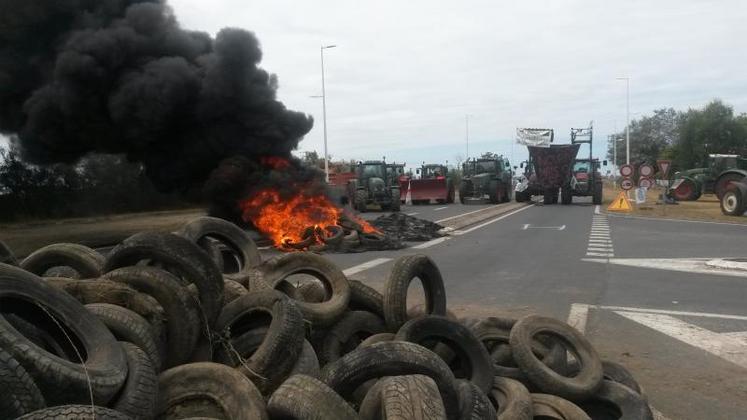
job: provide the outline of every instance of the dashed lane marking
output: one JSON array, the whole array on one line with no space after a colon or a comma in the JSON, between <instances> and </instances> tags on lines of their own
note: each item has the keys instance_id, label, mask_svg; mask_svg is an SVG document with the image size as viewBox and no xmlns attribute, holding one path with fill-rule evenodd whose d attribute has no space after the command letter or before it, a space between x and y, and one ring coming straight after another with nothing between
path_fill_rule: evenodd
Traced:
<instances>
[{"instance_id":1,"label":"dashed lane marking","mask_svg":"<svg viewBox=\"0 0 747 420\"><path fill-rule=\"evenodd\" d=\"M434 208L434 211L438 211L443 210L449 207L440 207L438 208Z\"/></svg>"},{"instance_id":2,"label":"dashed lane marking","mask_svg":"<svg viewBox=\"0 0 747 420\"><path fill-rule=\"evenodd\" d=\"M354 266L347 269L343 270L343 272L346 276L350 276L367 270L369 269L388 262L392 260L392 258L376 258L378 259L371 260L367 262Z\"/></svg>"},{"instance_id":3,"label":"dashed lane marking","mask_svg":"<svg viewBox=\"0 0 747 420\"><path fill-rule=\"evenodd\" d=\"M435 223L441 223L450 220L476 213L499 206L497 204L496 206L492 206L460 214L442 219L436 220Z\"/></svg>"},{"instance_id":4,"label":"dashed lane marking","mask_svg":"<svg viewBox=\"0 0 747 420\"><path fill-rule=\"evenodd\" d=\"M418 212L409 212L411 213L406 213L406 215L411 216L413 216L419 214Z\"/></svg>"}]
</instances>

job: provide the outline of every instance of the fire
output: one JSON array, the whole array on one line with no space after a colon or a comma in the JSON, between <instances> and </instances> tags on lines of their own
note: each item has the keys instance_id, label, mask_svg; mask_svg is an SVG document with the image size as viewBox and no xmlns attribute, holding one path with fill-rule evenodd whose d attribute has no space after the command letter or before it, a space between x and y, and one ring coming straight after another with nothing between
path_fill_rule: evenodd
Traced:
<instances>
[{"instance_id":1,"label":"fire","mask_svg":"<svg viewBox=\"0 0 747 420\"><path fill-rule=\"evenodd\" d=\"M241 202L240 206L244 220L251 221L258 230L271 239L276 247L283 249L289 249L291 244L301 244L311 235L315 236L310 244L321 244L326 227L338 226L344 210L335 205L325 195L307 195L303 193L304 188L299 188L300 192L289 198L282 197L278 190L270 189L264 189L255 194L250 198ZM363 233L379 233L376 229L367 222L346 213L346 217L361 225Z\"/></svg>"}]
</instances>

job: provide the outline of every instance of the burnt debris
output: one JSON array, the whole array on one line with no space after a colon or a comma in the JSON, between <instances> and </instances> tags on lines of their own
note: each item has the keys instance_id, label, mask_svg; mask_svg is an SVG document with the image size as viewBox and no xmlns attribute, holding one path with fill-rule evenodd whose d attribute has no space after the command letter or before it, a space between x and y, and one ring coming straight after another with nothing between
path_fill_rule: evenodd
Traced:
<instances>
[{"instance_id":1,"label":"burnt debris","mask_svg":"<svg viewBox=\"0 0 747 420\"><path fill-rule=\"evenodd\" d=\"M445 236L441 231L444 227L436 223L427 220L421 219L401 213L394 213L381 216L370 223L385 235L399 239L401 241L426 241Z\"/></svg>"}]
</instances>

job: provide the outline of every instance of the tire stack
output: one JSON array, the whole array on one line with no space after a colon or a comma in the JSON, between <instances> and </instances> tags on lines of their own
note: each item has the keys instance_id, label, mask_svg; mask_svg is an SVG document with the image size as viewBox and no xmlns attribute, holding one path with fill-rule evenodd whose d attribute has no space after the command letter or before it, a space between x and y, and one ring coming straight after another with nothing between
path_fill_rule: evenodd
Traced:
<instances>
[{"instance_id":1,"label":"tire stack","mask_svg":"<svg viewBox=\"0 0 747 420\"><path fill-rule=\"evenodd\" d=\"M57 244L42 248L19 263L4 245L4 262L0 267L0 418L47 419L110 418L114 419L187 418L266 419L585 419L594 418L653 419L642 389L623 366L601 360L591 344L573 328L554 319L532 315L518 320L500 318L458 319L447 310L444 282L437 267L426 255L407 255L396 260L382 293L346 276L331 262L313 253L288 253L262 262L254 242L236 226L216 218L199 218L175 233L142 232L126 239L104 257L92 249L72 244ZM411 280L419 278L425 293L425 306L407 308L407 293ZM299 274L311 275L316 281L296 282Z\"/></svg>"}]
</instances>

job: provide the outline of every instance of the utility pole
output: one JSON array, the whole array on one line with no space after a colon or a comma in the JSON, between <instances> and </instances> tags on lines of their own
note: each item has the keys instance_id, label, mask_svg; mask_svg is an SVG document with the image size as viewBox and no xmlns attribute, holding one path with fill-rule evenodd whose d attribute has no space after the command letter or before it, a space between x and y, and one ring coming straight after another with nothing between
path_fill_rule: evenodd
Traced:
<instances>
[{"instance_id":1,"label":"utility pole","mask_svg":"<svg viewBox=\"0 0 747 420\"><path fill-rule=\"evenodd\" d=\"M630 125L630 77L620 77L616 80L626 80L626 164L630 164L630 139L629 135Z\"/></svg>"},{"instance_id":2,"label":"utility pole","mask_svg":"<svg viewBox=\"0 0 747 420\"><path fill-rule=\"evenodd\" d=\"M466 147L466 159L468 162L469 158L469 114L465 114L465 127Z\"/></svg>"},{"instance_id":3,"label":"utility pole","mask_svg":"<svg viewBox=\"0 0 747 420\"><path fill-rule=\"evenodd\" d=\"M327 49L336 47L336 45L329 45L325 46L321 46L320 49L321 62L322 84L322 90L323 112L323 126L324 148L324 157L325 177L325 181L329 184L329 157L328 150L327 133L326 110L326 95L325 86L324 63L324 50Z\"/></svg>"}]
</instances>

